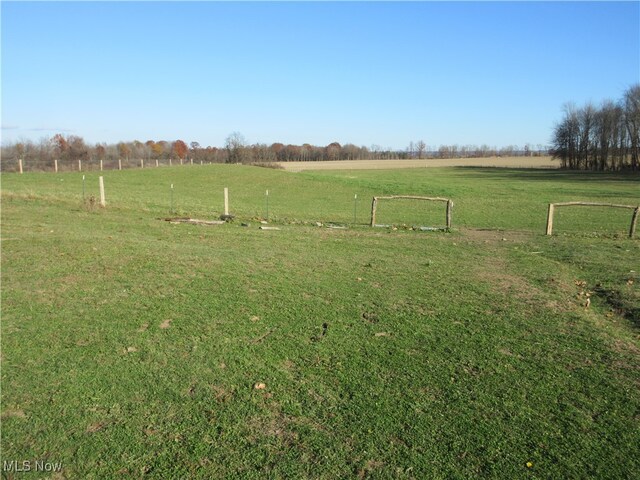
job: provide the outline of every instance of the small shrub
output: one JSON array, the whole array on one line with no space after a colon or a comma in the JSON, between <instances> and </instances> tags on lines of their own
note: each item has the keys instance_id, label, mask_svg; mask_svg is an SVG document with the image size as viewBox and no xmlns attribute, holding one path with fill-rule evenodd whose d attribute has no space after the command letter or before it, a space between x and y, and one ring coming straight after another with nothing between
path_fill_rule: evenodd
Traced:
<instances>
[{"instance_id":1,"label":"small shrub","mask_svg":"<svg viewBox=\"0 0 640 480\"><path fill-rule=\"evenodd\" d=\"M284 168L283 166L275 162L254 162L249 165L265 168L278 169L283 170Z\"/></svg>"}]
</instances>

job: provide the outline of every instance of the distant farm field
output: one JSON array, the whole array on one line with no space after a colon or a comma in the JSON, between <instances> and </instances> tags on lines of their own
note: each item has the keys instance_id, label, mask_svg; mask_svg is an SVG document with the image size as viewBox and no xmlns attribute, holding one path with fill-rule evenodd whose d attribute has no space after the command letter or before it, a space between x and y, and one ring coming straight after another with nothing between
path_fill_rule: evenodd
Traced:
<instances>
[{"instance_id":1,"label":"distant farm field","mask_svg":"<svg viewBox=\"0 0 640 480\"><path fill-rule=\"evenodd\" d=\"M477 158L435 159L381 160L352 160L305 162L283 162L279 163L285 170L295 172L310 170L361 170L384 169L394 169L436 167L492 167L515 168L559 168L560 162L548 156L543 157L499 157Z\"/></svg>"},{"instance_id":2,"label":"distant farm field","mask_svg":"<svg viewBox=\"0 0 640 480\"><path fill-rule=\"evenodd\" d=\"M628 238L630 211L595 208L558 209L553 236L543 235L548 202L579 200L640 205L640 176L537 169L450 168L292 172L239 165L203 165L104 172L107 207L97 207L99 171L83 174L75 172L3 174L0 246L2 255L1 380L2 462L6 478L389 478L412 479L449 478L639 478L640 469L640 240ZM368 227L372 195L421 195L453 199L453 229L447 233L412 228L443 223L443 205L407 201L379 203L378 216L387 228ZM223 211L223 187L228 187L233 223L207 226L166 222L168 216L215 220ZM33 468L30 473L15 472L25 461ZM36 461L53 470L35 472ZM259 230L267 216L272 230Z\"/></svg>"}]
</instances>

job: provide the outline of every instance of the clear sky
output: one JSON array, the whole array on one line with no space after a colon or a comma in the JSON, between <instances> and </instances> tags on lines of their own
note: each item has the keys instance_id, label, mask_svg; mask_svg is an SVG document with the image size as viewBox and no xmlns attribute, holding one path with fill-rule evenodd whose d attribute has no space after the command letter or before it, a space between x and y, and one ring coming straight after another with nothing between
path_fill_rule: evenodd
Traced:
<instances>
[{"instance_id":1,"label":"clear sky","mask_svg":"<svg viewBox=\"0 0 640 480\"><path fill-rule=\"evenodd\" d=\"M192 2L53 2L31 3L2 1L2 141L39 140L59 132L82 136L89 143L140 140L197 141L202 145L222 146L230 132L240 131L249 142L327 145L332 141L404 149L410 141L423 140L430 146L445 144L509 145L548 144L554 123L560 119L563 103L619 99L627 87L640 81L640 2L405 2L287 2Z\"/></svg>"}]
</instances>

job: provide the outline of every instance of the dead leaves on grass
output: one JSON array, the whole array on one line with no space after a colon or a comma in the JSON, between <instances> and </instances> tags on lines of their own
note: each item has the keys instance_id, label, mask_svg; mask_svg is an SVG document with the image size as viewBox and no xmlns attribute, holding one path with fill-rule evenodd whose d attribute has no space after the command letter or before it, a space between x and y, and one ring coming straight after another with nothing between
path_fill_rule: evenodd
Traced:
<instances>
[{"instance_id":1,"label":"dead leaves on grass","mask_svg":"<svg viewBox=\"0 0 640 480\"><path fill-rule=\"evenodd\" d=\"M592 292L587 290L586 291L587 282L582 280L574 280L575 285L581 289L577 296L578 301L580 302L585 309L589 308L591 304L591 298Z\"/></svg>"}]
</instances>

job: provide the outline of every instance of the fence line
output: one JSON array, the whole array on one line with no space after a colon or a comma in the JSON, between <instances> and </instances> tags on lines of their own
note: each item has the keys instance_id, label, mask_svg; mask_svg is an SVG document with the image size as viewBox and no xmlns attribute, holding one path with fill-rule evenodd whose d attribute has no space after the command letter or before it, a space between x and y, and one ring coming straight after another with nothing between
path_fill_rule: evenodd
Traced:
<instances>
[{"instance_id":1,"label":"fence line","mask_svg":"<svg viewBox=\"0 0 640 480\"><path fill-rule=\"evenodd\" d=\"M108 159L53 159L49 160L16 158L3 158L0 164L0 171L7 173L13 172L17 173L34 172L50 172L55 173L77 171L82 172L118 170L150 167L155 162L155 167L176 166L172 158L162 159L138 159L120 158L116 159L112 158ZM195 161L190 158L188 162L181 161L180 165L187 166L213 164L214 162Z\"/></svg>"}]
</instances>

